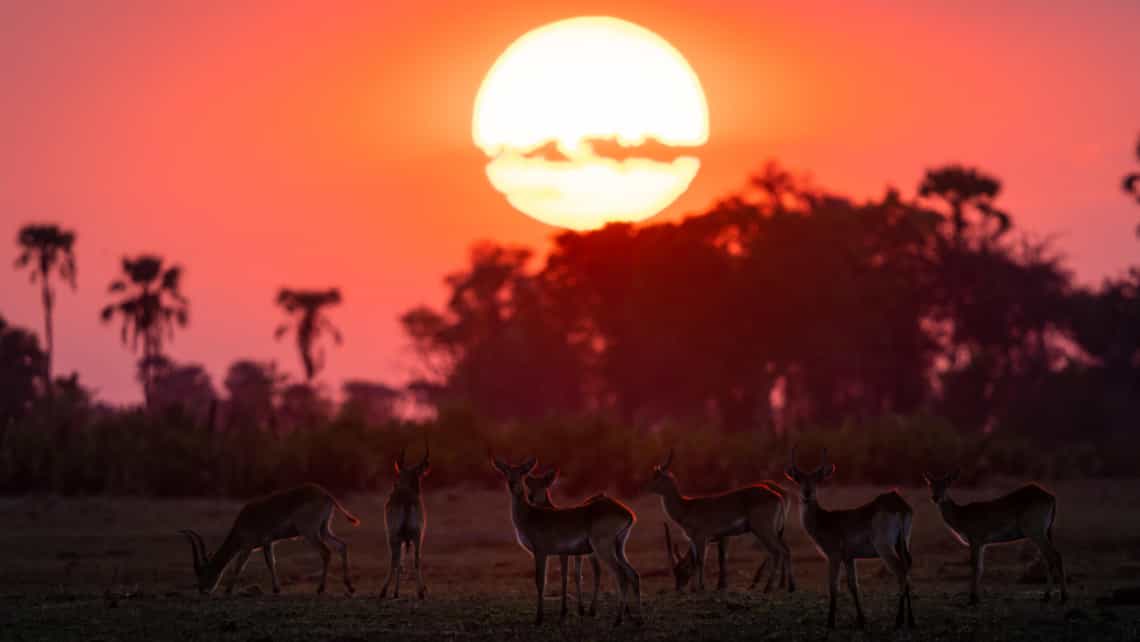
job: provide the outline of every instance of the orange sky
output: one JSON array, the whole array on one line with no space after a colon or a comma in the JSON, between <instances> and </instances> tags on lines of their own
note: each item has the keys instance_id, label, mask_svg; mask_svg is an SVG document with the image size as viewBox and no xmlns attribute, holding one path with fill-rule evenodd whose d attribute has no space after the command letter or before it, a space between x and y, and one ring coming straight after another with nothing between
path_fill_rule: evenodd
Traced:
<instances>
[{"instance_id":1,"label":"orange sky","mask_svg":"<svg viewBox=\"0 0 1140 642\"><path fill-rule=\"evenodd\" d=\"M1140 4L1119 2L996 3L886 2L622 2L168 2L63 0L0 4L0 238L14 239L20 223L52 220L77 229L80 290L58 296L56 370L80 370L83 380L111 401L139 400L131 357L96 317L123 253L157 252L184 265L193 321L168 349L176 360L204 363L219 384L227 364L239 357L275 359L295 376L301 371L292 345L271 339L280 314L271 301L278 286L341 287L347 301L331 315L346 335L346 346L331 353L323 380L331 389L347 376L402 382L415 363L395 319L412 304L441 302L443 273L463 266L467 247L478 238L542 246L553 230L514 211L483 177L485 157L470 141L471 107L482 76L505 46L531 28L568 16L606 14L635 22L660 34L684 54L702 80L709 102L711 135L692 189L654 221L700 210L770 157L811 174L823 186L860 196L877 195L889 181L911 193L924 167L955 160L978 165L1005 180L1005 204L1033 234L1054 235L1083 282L1119 272L1140 255L1133 229L1140 212L1118 189L1140 126ZM18 324L41 328L39 298L25 274L0 268L0 314ZM15 259L15 243L0 243L0 267Z\"/></svg>"}]
</instances>

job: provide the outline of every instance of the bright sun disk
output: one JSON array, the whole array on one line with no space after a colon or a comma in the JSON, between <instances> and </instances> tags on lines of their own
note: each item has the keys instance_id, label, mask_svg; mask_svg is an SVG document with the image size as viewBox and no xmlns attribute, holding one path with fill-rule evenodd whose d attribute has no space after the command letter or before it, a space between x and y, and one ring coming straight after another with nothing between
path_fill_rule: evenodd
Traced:
<instances>
[{"instance_id":1,"label":"bright sun disk","mask_svg":"<svg viewBox=\"0 0 1140 642\"><path fill-rule=\"evenodd\" d=\"M488 72L476 97L473 124L474 143L490 157L486 170L491 183L520 211L548 224L574 229L594 229L610 221L641 221L658 213L684 192L698 171L699 162L690 149L704 144L708 137L708 113L705 97L696 74L677 50L653 32L629 22L608 17L580 17L552 23L527 33L508 47ZM617 159L598 153L592 140L609 140L630 148L649 142L679 149L671 161L638 156L635 149Z\"/></svg>"}]
</instances>

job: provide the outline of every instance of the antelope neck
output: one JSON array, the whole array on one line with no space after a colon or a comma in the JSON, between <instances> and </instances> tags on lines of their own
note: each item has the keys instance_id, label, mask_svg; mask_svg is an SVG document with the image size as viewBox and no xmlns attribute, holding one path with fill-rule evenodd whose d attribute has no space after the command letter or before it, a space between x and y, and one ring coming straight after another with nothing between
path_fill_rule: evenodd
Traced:
<instances>
[{"instance_id":1,"label":"antelope neck","mask_svg":"<svg viewBox=\"0 0 1140 642\"><path fill-rule=\"evenodd\" d=\"M544 491L543 497L541 503L536 503L537 507L538 506L549 508L555 508L551 498L549 490L548 489Z\"/></svg>"},{"instance_id":2,"label":"antelope neck","mask_svg":"<svg viewBox=\"0 0 1140 642\"><path fill-rule=\"evenodd\" d=\"M233 558L237 553L239 548L231 533L227 537L222 544L206 562L205 566L213 576L215 582L220 578L223 572Z\"/></svg>"},{"instance_id":3,"label":"antelope neck","mask_svg":"<svg viewBox=\"0 0 1140 642\"><path fill-rule=\"evenodd\" d=\"M685 510L686 499L680 492L675 479L669 477L669 481L667 490L661 494L663 508L667 514L677 522L684 516Z\"/></svg>"}]
</instances>

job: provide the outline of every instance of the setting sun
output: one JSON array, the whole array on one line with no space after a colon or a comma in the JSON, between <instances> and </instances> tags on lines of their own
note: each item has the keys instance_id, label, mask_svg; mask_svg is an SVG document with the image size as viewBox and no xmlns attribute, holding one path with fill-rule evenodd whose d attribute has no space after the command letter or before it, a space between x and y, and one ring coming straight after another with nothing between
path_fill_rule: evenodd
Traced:
<instances>
[{"instance_id":1,"label":"setting sun","mask_svg":"<svg viewBox=\"0 0 1140 642\"><path fill-rule=\"evenodd\" d=\"M581 230L597 228L611 221L641 221L658 213L685 192L701 164L691 151L708 140L708 107L698 77L680 53L661 37L638 25L611 17L580 17L552 23L529 32L510 45L488 72L476 97L473 122L473 142L491 158L486 169L491 184L519 210L549 225Z\"/></svg>"}]
</instances>

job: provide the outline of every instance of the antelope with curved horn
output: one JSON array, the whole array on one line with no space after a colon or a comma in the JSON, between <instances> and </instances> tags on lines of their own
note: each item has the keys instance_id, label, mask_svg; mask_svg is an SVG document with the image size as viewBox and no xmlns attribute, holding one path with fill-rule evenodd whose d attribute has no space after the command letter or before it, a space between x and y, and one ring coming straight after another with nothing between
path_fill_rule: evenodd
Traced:
<instances>
[{"instance_id":1,"label":"antelope with curved horn","mask_svg":"<svg viewBox=\"0 0 1140 642\"><path fill-rule=\"evenodd\" d=\"M225 570L236 557L236 566L227 585L226 594L231 593L252 552L261 549L272 578L274 594L281 592L275 566L274 547L276 542L303 537L319 550L323 564L318 593L324 593L332 550L337 550L342 557L345 588L349 594L355 593L349 577L347 544L332 533L331 524L334 511L340 511L355 527L361 521L348 511L325 489L315 484L306 484L249 502L240 511L223 543L212 555L208 553L201 535L193 530L179 530L191 542L194 568L200 593L206 594L215 590Z\"/></svg>"},{"instance_id":2,"label":"antelope with curved horn","mask_svg":"<svg viewBox=\"0 0 1140 642\"><path fill-rule=\"evenodd\" d=\"M783 533L788 507L786 496L767 484L754 484L716 495L690 497L681 494L675 477L670 469L675 453L671 450L664 463L653 467L653 475L646 491L660 495L664 511L684 531L690 542L691 561L674 553L666 524L667 545L673 565L676 583L679 591L692 575L696 575L695 591L704 591L704 562L706 546L710 542L717 541L719 570L718 590L727 588L725 538L752 533L776 562L765 590L769 591L778 569L786 575L789 592L795 590L790 551L783 540ZM764 569L764 564L758 570L752 586L756 585Z\"/></svg>"},{"instance_id":3,"label":"antelope with curved horn","mask_svg":"<svg viewBox=\"0 0 1140 642\"><path fill-rule=\"evenodd\" d=\"M559 471L555 466L540 475L528 475L525 479L526 488L529 502L535 506L545 508L558 508L553 504L550 494L550 489L558 478ZM589 611L590 616L596 615L597 599L600 587L601 575L601 568L596 556L590 554L589 559L593 568L594 588ZM581 565L582 555L574 555L574 575L579 615L584 615L586 611L582 598L581 586L582 578ZM567 565L567 555L563 554L559 556L562 572L562 590L563 612L565 612L566 590L566 582L565 573ZM587 500L588 502L599 498L604 495L597 495Z\"/></svg>"},{"instance_id":4,"label":"antelope with curved horn","mask_svg":"<svg viewBox=\"0 0 1140 642\"><path fill-rule=\"evenodd\" d=\"M666 557L675 581L676 592L682 592L696 573L696 562L691 549L683 547L679 544L673 545L671 531L667 522L663 522ZM776 588L788 587L790 591L794 591L794 584L790 584L790 578L787 565L778 564L780 560L772 556L767 556L757 570L749 587L750 591L758 585L768 565L772 562L772 570L763 592L770 592L778 573L779 579ZM783 533L791 503L788 499L785 489L768 480L760 483L771 488L783 496L784 503L782 523L779 529L780 538L783 539ZM718 558L720 569L720 577L724 577L726 545L724 538L714 540L718 547ZM718 578L718 589L725 587L726 581Z\"/></svg>"},{"instance_id":5,"label":"antelope with curved horn","mask_svg":"<svg viewBox=\"0 0 1140 642\"><path fill-rule=\"evenodd\" d=\"M949 497L949 487L960 477L957 469L944 477L936 478L924 473L924 480L931 490L932 500L938 507L945 523L957 540L970 549L972 573L970 596L970 605L979 603L979 586L983 568L984 549L988 544L1007 543L1029 538L1037 546L1046 562L1048 586L1042 601L1047 602L1051 599L1055 572L1059 576L1062 604L1067 600L1067 588L1061 555L1054 546L1052 531L1057 512L1055 496L1036 484L1028 484L1006 495L992 500L959 505Z\"/></svg>"},{"instance_id":6,"label":"antelope with curved horn","mask_svg":"<svg viewBox=\"0 0 1140 642\"><path fill-rule=\"evenodd\" d=\"M855 604L858 628L866 628L857 577L856 560L880 558L888 569L898 580L900 593L896 618L896 628L902 627L905 611L909 628L915 626L908 573L913 564L909 548L913 511L907 502L895 491L881 494L870 502L854 509L829 511L822 508L817 501L816 487L834 476L836 466L827 463L827 450L823 451L821 466L807 474L796 466L794 449L785 475L800 487L801 519L804 528L822 556L828 560L829 586L828 627L834 629L840 567L845 567L848 586Z\"/></svg>"},{"instance_id":7,"label":"antelope with curved horn","mask_svg":"<svg viewBox=\"0 0 1140 642\"><path fill-rule=\"evenodd\" d=\"M641 624L640 577L625 557L625 544L637 517L629 508L612 498L601 496L580 505L560 508L545 508L533 505L528 499L524 479L536 467L534 457L515 467L491 456L492 465L503 477L510 495L511 517L519 543L533 555L535 563L536 601L536 625L543 621L543 601L548 557L555 554L561 557L565 579L566 555L584 555L592 553L611 570L619 582L620 602L615 625L620 624L627 610L635 623ZM561 617L566 617L566 602L563 598Z\"/></svg>"},{"instance_id":8,"label":"antelope with curved horn","mask_svg":"<svg viewBox=\"0 0 1140 642\"><path fill-rule=\"evenodd\" d=\"M421 481L430 473L430 451L425 434L425 456L419 464L410 467L405 465L405 449L401 449L399 457L394 464L396 482L386 504L385 520L391 557L389 573L379 596L382 600L386 595L390 584L395 577L394 598L399 598L400 575L402 567L401 546L413 548L413 560L417 586L417 598L422 599L427 595L421 569L421 550L426 524L426 514L421 495Z\"/></svg>"}]
</instances>

